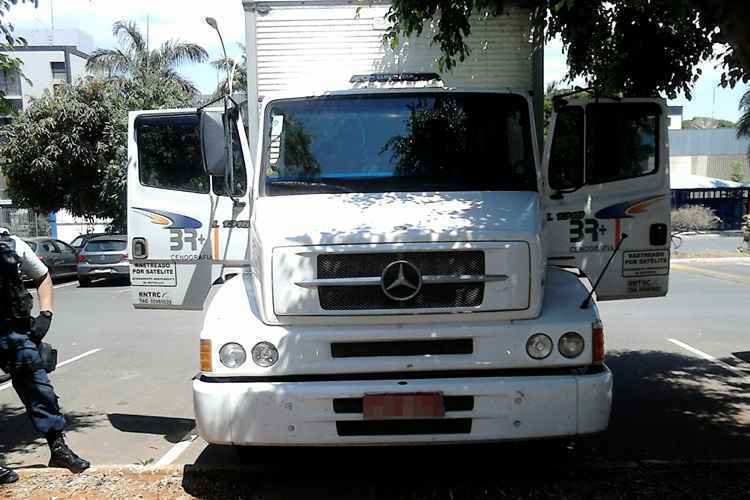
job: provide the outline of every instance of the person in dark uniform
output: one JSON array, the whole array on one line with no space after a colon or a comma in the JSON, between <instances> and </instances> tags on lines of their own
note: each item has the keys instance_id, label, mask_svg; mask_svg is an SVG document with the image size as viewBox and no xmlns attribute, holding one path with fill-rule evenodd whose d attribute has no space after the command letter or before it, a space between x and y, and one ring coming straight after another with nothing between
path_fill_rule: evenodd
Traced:
<instances>
[{"instance_id":1,"label":"person in dark uniform","mask_svg":"<svg viewBox=\"0 0 750 500\"><path fill-rule=\"evenodd\" d=\"M46 437L51 451L49 466L64 468L76 473L84 471L90 466L89 462L76 455L65 443L63 432L66 426L66 420L59 408L57 396L45 370L38 346L49 330L53 315L53 285L47 269L27 244L0 227L0 367L12 376L12 384L23 404L34 428ZM22 274L32 278L37 284L40 314L34 319L31 314L34 300L23 285ZM14 471L0 466L0 484L15 482L19 478Z\"/></svg>"}]
</instances>

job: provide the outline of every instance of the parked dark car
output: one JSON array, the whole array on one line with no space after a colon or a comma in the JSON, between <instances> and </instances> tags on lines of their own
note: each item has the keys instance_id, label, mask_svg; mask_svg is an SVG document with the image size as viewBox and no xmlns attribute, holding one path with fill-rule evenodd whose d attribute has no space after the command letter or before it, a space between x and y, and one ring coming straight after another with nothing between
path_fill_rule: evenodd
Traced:
<instances>
[{"instance_id":1,"label":"parked dark car","mask_svg":"<svg viewBox=\"0 0 750 500\"><path fill-rule=\"evenodd\" d=\"M80 286L85 287L89 285L93 279L99 278L118 279L125 281L129 281L129 267L127 247L127 235L107 235L93 238L86 243L78 254L77 274Z\"/></svg>"},{"instance_id":2,"label":"parked dark car","mask_svg":"<svg viewBox=\"0 0 750 500\"><path fill-rule=\"evenodd\" d=\"M76 237L70 244L71 248L72 246L77 253L81 251L79 250L90 240L96 237L103 236L107 233L89 233L87 234L82 234Z\"/></svg>"},{"instance_id":3,"label":"parked dark car","mask_svg":"<svg viewBox=\"0 0 750 500\"><path fill-rule=\"evenodd\" d=\"M50 277L54 280L66 277L71 277L77 275L77 258L75 250L69 245L59 240L47 238L36 238L24 240L48 268L50 273Z\"/></svg>"}]
</instances>

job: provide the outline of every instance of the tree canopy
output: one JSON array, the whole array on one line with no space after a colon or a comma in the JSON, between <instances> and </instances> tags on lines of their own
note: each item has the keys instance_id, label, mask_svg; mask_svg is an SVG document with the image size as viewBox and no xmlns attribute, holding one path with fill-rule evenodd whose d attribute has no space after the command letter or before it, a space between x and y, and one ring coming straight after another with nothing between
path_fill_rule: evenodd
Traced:
<instances>
[{"instance_id":1,"label":"tree canopy","mask_svg":"<svg viewBox=\"0 0 750 500\"><path fill-rule=\"evenodd\" d=\"M692 129L702 129L725 128L735 128L736 124L734 122L727 120L708 117L699 117L697 116L688 120L683 120L682 125L683 128Z\"/></svg>"},{"instance_id":2,"label":"tree canopy","mask_svg":"<svg viewBox=\"0 0 750 500\"><path fill-rule=\"evenodd\" d=\"M114 49L98 49L94 51L86 66L89 71L106 75L111 78L129 78L145 82L152 80L174 83L193 95L198 93L195 85L177 72L177 68L184 63L199 63L207 61L209 55L204 48L196 44L172 40L166 41L156 48L150 48L148 40L141 32L138 24L132 21L119 21L113 24L113 35L119 40L120 48Z\"/></svg>"},{"instance_id":3,"label":"tree canopy","mask_svg":"<svg viewBox=\"0 0 750 500\"><path fill-rule=\"evenodd\" d=\"M0 129L0 167L8 182L8 191L16 206L49 212L66 209L76 216L89 216L113 219L113 225L120 228L125 227L127 152L127 116L128 110L183 107L190 104L192 97L179 83L170 81L105 80L91 78L76 85L65 86L53 95L49 94L35 101L8 125Z\"/></svg>"},{"instance_id":4,"label":"tree canopy","mask_svg":"<svg viewBox=\"0 0 750 500\"><path fill-rule=\"evenodd\" d=\"M468 55L469 49L464 40L471 32L471 15L501 15L511 6L521 4L531 8L532 38L540 47L545 40L560 39L566 52L569 79L583 78L588 84L603 93L621 93L625 95L664 95L673 99L681 91L690 100L693 84L702 75L698 63L713 59L723 70L721 84L726 87L750 80L750 2L731 0L394 0L387 17L393 25L386 37L396 41L400 37L423 33L429 24L434 22L435 30L431 40L442 49L441 65L449 69ZM714 53L715 43L721 48L719 54Z\"/></svg>"},{"instance_id":5,"label":"tree canopy","mask_svg":"<svg viewBox=\"0 0 750 500\"><path fill-rule=\"evenodd\" d=\"M248 87L247 72L247 52L244 44L237 44L241 50L241 60L236 60L230 57L217 59L210 63L218 70L231 73L233 70L233 83L232 87L233 93L243 92L247 92ZM228 83L229 77L227 76L218 84L213 97L220 97L228 92Z\"/></svg>"}]
</instances>

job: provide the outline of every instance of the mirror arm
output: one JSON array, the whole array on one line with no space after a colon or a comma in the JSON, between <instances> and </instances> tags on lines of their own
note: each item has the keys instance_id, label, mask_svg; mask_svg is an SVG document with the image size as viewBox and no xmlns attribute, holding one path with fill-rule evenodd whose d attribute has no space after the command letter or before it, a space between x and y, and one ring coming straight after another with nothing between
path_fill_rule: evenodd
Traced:
<instances>
[{"instance_id":1,"label":"mirror arm","mask_svg":"<svg viewBox=\"0 0 750 500\"><path fill-rule=\"evenodd\" d=\"M224 112L225 128L226 132L225 137L225 152L227 160L226 168L224 178L225 190L232 201L235 207L241 207L246 204L234 195L234 168L233 145L233 129L237 124L236 115L239 111L239 107L232 97L228 96L224 101ZM228 101L232 101L233 105L230 109Z\"/></svg>"}]
</instances>

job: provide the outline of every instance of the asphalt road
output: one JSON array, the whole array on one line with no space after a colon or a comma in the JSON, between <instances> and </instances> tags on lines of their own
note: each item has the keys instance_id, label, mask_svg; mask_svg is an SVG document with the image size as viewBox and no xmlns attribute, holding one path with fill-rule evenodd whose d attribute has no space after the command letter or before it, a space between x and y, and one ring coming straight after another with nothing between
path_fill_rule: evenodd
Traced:
<instances>
[{"instance_id":1,"label":"asphalt road","mask_svg":"<svg viewBox=\"0 0 750 500\"><path fill-rule=\"evenodd\" d=\"M747 263L679 264L673 270L667 298L601 303L600 308L605 324L609 364L615 375L614 406L609 432L566 446L553 443L483 447L441 447L436 449L392 450L258 450L254 463L261 468L282 462L328 465L332 462L353 465L379 457L391 464L409 466L425 462L455 463L456 450L469 451L463 455L480 456L488 450L505 461L524 455L532 461L541 455L571 464L575 461L616 462L650 459L681 460L750 458L750 354L749 320L750 258ZM240 463L232 447L208 446L200 438L194 439L190 380L198 368L198 334L203 319L200 312L135 311L130 305L127 286L103 285L82 289L75 283L61 284L56 291L56 315L50 338L59 350L59 361L70 361L51 375L71 424L67 439L74 448L95 464L173 463L184 464ZM42 467L49 457L46 445L35 435L12 388L0 384L0 454L4 463L16 467Z\"/></svg>"},{"instance_id":2,"label":"asphalt road","mask_svg":"<svg viewBox=\"0 0 750 500\"><path fill-rule=\"evenodd\" d=\"M687 234L681 235L682 242L678 249L673 249L673 257L679 257L680 254L687 254L704 252L737 253L738 247L746 248L740 231L723 231L714 233L698 234Z\"/></svg>"}]
</instances>

